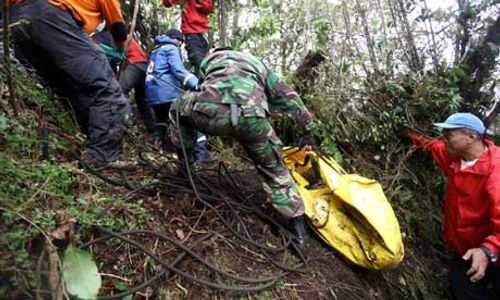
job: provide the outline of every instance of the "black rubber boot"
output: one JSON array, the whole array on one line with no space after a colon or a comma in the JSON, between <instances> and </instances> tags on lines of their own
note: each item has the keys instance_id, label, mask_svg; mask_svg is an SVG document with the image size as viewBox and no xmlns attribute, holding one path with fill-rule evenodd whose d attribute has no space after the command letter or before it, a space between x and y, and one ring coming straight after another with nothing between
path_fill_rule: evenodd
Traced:
<instances>
[{"instance_id":1,"label":"black rubber boot","mask_svg":"<svg viewBox=\"0 0 500 300\"><path fill-rule=\"evenodd\" d=\"M292 240L299 248L303 248L306 245L307 241L307 231L305 221L305 216L301 215L290 220L289 225L289 229L292 234Z\"/></svg>"}]
</instances>

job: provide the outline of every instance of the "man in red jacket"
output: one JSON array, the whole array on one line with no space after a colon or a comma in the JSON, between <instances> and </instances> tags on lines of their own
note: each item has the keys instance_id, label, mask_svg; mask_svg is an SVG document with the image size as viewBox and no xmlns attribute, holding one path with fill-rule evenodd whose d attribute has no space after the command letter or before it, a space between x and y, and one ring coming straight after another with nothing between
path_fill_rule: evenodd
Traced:
<instances>
[{"instance_id":1,"label":"man in red jacket","mask_svg":"<svg viewBox=\"0 0 500 300\"><path fill-rule=\"evenodd\" d=\"M492 282L496 296L500 296L500 270L497 258L500 248L500 149L490 140L483 138L487 130L480 119L469 113L454 113L443 123L435 123L434 125L443 129L443 136L442 140L431 139L412 132L409 136L415 145L428 151L447 178L447 186L444 209L444 233L446 243L456 254L452 261L450 269L450 276L451 292L456 299L489 299L487 285Z\"/></svg>"},{"instance_id":2,"label":"man in red jacket","mask_svg":"<svg viewBox=\"0 0 500 300\"><path fill-rule=\"evenodd\" d=\"M213 12L212 0L162 0L165 7L171 7L177 4L183 5L183 11L181 17L181 30L185 37L185 47L188 53L188 57L191 64L197 72L202 61L209 49L207 40L205 36L208 31L209 27L208 15Z\"/></svg>"}]
</instances>

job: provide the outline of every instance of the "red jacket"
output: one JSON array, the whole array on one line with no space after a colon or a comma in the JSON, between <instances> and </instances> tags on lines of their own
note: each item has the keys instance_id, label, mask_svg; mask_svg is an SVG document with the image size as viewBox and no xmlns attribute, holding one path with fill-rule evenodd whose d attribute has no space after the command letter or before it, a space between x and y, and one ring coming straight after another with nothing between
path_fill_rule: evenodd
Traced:
<instances>
[{"instance_id":1,"label":"red jacket","mask_svg":"<svg viewBox=\"0 0 500 300\"><path fill-rule=\"evenodd\" d=\"M444 211L444 232L446 243L459 254L463 255L469 249L484 246L495 253L500 254L500 148L494 145L492 141L485 140L488 150L482 154L474 165L461 171L461 158L451 155L447 152L443 141L427 138L415 133L411 133L410 138L417 147L421 147L431 153L436 163L445 174L447 178L447 186ZM494 265L500 265L499 261Z\"/></svg>"},{"instance_id":2,"label":"red jacket","mask_svg":"<svg viewBox=\"0 0 500 300\"><path fill-rule=\"evenodd\" d=\"M213 9L212 0L163 0L163 4L167 7L171 7L179 3L184 5L183 10L181 17L181 30L184 34L195 33L204 33L208 32L209 26L208 15L212 13Z\"/></svg>"},{"instance_id":3,"label":"red jacket","mask_svg":"<svg viewBox=\"0 0 500 300\"><path fill-rule=\"evenodd\" d=\"M140 63L149 61L148 60L148 56L137 42L135 39L132 39L129 46L126 57L126 63L129 64Z\"/></svg>"}]
</instances>

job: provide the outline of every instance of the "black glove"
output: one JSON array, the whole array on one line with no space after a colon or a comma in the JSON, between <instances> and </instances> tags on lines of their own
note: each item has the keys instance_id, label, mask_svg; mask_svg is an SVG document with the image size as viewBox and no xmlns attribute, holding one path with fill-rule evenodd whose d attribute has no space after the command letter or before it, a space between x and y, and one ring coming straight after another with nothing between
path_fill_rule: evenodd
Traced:
<instances>
[{"instance_id":1,"label":"black glove","mask_svg":"<svg viewBox=\"0 0 500 300\"><path fill-rule=\"evenodd\" d=\"M308 145L313 147L313 149L316 145L315 139L311 136L309 135L305 135L300 138L298 143L298 147L302 149L303 148Z\"/></svg>"}]
</instances>

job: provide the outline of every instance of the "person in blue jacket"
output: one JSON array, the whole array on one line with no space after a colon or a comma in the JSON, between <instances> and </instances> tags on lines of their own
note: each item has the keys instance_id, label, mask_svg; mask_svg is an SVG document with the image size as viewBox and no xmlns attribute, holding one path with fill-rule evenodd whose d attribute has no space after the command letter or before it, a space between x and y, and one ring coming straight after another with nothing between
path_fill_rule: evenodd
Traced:
<instances>
[{"instance_id":1,"label":"person in blue jacket","mask_svg":"<svg viewBox=\"0 0 500 300\"><path fill-rule=\"evenodd\" d=\"M184 88L191 90L196 90L198 82L197 77L188 71L183 64L180 47L184 41L184 36L178 29L170 29L163 35L155 36L155 47L150 56L146 77L146 97L155 114L156 122L153 134L155 148L160 149L165 145L165 139L168 127L170 105L176 98L182 94ZM206 146L206 136L198 132L198 138L195 147L195 159L202 162L212 160Z\"/></svg>"}]
</instances>

